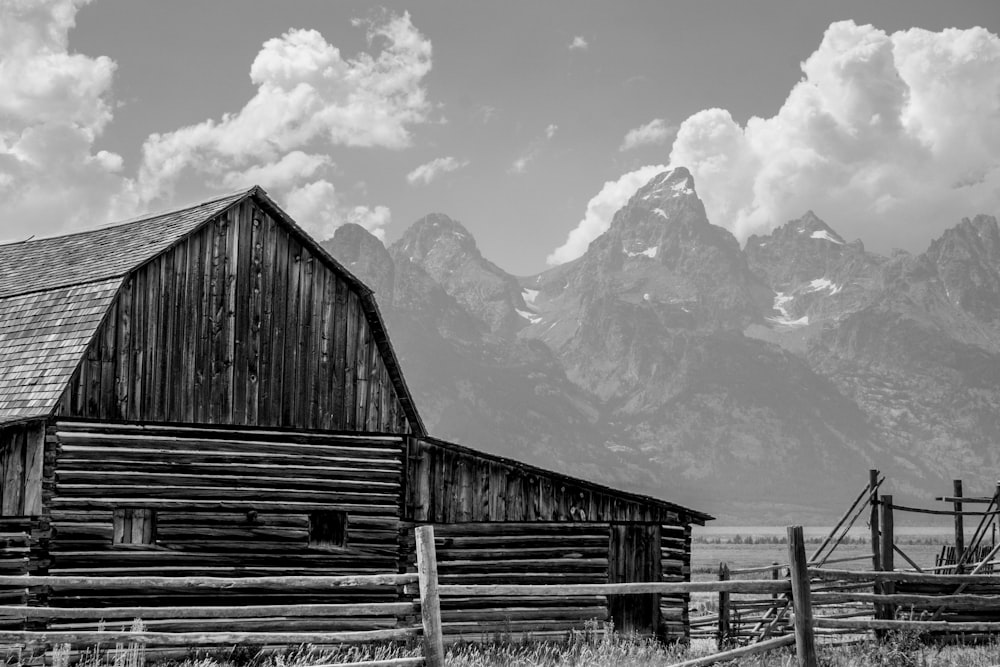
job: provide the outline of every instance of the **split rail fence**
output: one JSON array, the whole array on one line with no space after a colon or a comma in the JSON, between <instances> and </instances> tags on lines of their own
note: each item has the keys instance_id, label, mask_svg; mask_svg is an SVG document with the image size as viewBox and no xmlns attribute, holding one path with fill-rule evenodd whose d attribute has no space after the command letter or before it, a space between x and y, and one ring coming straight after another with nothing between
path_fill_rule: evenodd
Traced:
<instances>
[{"instance_id":1,"label":"split rail fence","mask_svg":"<svg viewBox=\"0 0 1000 667\"><path fill-rule=\"evenodd\" d=\"M1000 576L980 573L1000 550L996 546L967 574L940 574L900 571L853 571L819 567L816 555L807 559L801 525L787 528L789 563L787 577L776 577L769 567L766 579L602 584L463 585L438 583L433 526L416 528L417 573L327 577L319 576L253 577L232 579L211 577L132 577L0 576L0 587L28 589L56 586L84 588L138 587L165 590L188 589L215 590L307 587L316 591L355 586L395 586L410 590L416 585L417 597L410 602L212 607L55 608L21 604L0 606L0 618L96 620L110 616L144 618L267 618L297 616L351 616L392 615L400 619L398 627L364 631L326 632L178 632L51 630L0 630L0 644L42 647L64 644L128 643L137 645L178 646L293 644L327 645L353 643L422 641L422 656L350 663L356 667L444 667L444 655L440 597L555 596L596 596L642 594L678 595L695 593L744 594L769 597L776 612L752 643L679 663L678 667L697 667L794 644L799 666L816 667L816 637L825 633L862 633L904 629L922 632L1000 633L1000 622L942 620L938 615L922 613L917 619L900 617L899 609L936 610L945 606L968 609L1000 608L1000 595L976 595L963 592L971 586L996 585ZM873 619L814 615L814 608L826 604L864 604L875 610ZM894 587L911 584L955 587L949 596L896 593Z\"/></svg>"}]
</instances>

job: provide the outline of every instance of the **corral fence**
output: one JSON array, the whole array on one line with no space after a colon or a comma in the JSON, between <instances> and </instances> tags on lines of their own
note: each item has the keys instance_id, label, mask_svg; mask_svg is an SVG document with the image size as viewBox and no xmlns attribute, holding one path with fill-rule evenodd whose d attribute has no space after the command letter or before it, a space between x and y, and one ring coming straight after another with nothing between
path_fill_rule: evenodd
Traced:
<instances>
[{"instance_id":1,"label":"corral fence","mask_svg":"<svg viewBox=\"0 0 1000 667\"><path fill-rule=\"evenodd\" d=\"M0 588L13 592L58 587L84 589L142 588L157 590L297 589L327 590L351 587L395 586L415 594L411 601L333 604L251 605L220 607L50 607L15 604L0 605L0 618L44 621L96 620L108 617L150 619L162 618L211 619L283 618L299 616L358 617L390 615L398 619L397 627L339 632L174 632L43 628L0 631L0 643L39 648L68 644L126 643L141 646L282 645L336 645L354 643L422 641L422 656L341 664L337 667L378 667L443 666L445 653L440 606L441 597L575 596L716 594L766 596L776 611L753 642L680 663L677 667L697 667L794 644L799 666L815 667L817 637L829 633L859 633L907 630L921 632L1000 633L1000 622L944 619L926 614L898 613L907 609L934 610L944 606L967 609L1000 608L1000 595L983 596L963 592L971 586L996 585L1000 576L980 573L1000 549L995 547L967 574L941 574L906 571L853 571L817 567L817 558L807 558L802 526L787 527L788 557L787 576L776 576L772 568L763 570L768 576L756 579L602 584L439 584L433 526L416 528L417 574L222 578L216 577L120 577L0 575ZM870 618L816 616L813 608L833 603L867 605L873 612ZM895 592L896 585L952 586L954 592L947 596Z\"/></svg>"}]
</instances>

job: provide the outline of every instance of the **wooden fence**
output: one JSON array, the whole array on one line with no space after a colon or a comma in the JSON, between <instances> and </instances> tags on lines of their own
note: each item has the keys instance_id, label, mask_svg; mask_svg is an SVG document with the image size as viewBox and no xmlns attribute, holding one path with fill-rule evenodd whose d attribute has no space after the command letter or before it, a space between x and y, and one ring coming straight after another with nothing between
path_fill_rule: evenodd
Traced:
<instances>
[{"instance_id":1,"label":"wooden fence","mask_svg":"<svg viewBox=\"0 0 1000 667\"><path fill-rule=\"evenodd\" d=\"M311 589L326 590L362 586L392 586L410 589L416 584L417 597L407 602L180 607L98 607L56 608L19 603L0 605L1 618L49 621L53 619L97 620L105 618L261 619L300 616L337 618L391 615L401 620L394 628L336 632L168 632L46 629L0 630L0 643L43 647L62 644L122 643L164 646L194 646L248 644L338 644L422 640L423 656L340 664L369 667L443 667L445 657L440 604L441 597L551 596L672 595L706 592L729 595L748 594L782 601L772 607L783 611L759 622L771 624L773 633L758 633L753 643L681 663L676 667L697 667L794 644L799 667L816 667L816 636L825 632L858 633L904 629L920 632L1000 633L1000 622L941 620L938 613L910 618L898 611L905 609L939 610L947 606L968 609L1000 609L1000 595L965 594L967 587L998 584L1000 576L980 573L1000 550L998 545L965 575L899 571L855 571L817 567L815 556L807 558L801 525L787 528L789 562L787 577L775 576L771 567L755 569L769 575L759 579L601 584L441 584L438 580L433 526L416 528L417 573L346 576L296 576L229 578L207 577L133 577L0 575L0 588L17 589L64 587L87 589L141 588L151 590ZM814 615L814 607L845 603L870 606L872 618ZM895 593L894 585L915 584L955 587L948 596Z\"/></svg>"}]
</instances>

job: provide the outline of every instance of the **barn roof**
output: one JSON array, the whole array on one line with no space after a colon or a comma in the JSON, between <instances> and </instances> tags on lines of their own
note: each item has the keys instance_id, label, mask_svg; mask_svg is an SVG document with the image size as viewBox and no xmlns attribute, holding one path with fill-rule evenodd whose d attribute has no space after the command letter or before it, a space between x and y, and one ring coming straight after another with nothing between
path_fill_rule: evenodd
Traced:
<instances>
[{"instance_id":1,"label":"barn roof","mask_svg":"<svg viewBox=\"0 0 1000 667\"><path fill-rule=\"evenodd\" d=\"M177 210L63 236L0 245L0 424L46 416L52 412L84 352L108 310L124 276L179 243L204 224L248 197L282 221L295 237L357 289L373 335L382 350L388 373L396 388L401 404L419 436L426 433L399 367L371 289L352 274L293 221L261 188L255 187Z\"/></svg>"}]
</instances>

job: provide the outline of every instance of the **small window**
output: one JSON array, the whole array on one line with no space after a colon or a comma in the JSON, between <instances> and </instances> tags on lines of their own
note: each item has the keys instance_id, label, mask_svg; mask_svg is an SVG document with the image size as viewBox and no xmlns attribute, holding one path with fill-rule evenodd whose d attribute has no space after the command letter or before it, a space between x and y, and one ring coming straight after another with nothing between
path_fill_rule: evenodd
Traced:
<instances>
[{"instance_id":1,"label":"small window","mask_svg":"<svg viewBox=\"0 0 1000 667\"><path fill-rule=\"evenodd\" d=\"M348 516L346 512L334 510L311 512L309 516L309 546L314 548L327 549L343 549L347 547Z\"/></svg>"},{"instance_id":2,"label":"small window","mask_svg":"<svg viewBox=\"0 0 1000 667\"><path fill-rule=\"evenodd\" d=\"M156 522L155 511L150 509L130 508L115 508L113 516L113 545L118 546L150 546L155 544L156 538Z\"/></svg>"}]
</instances>

